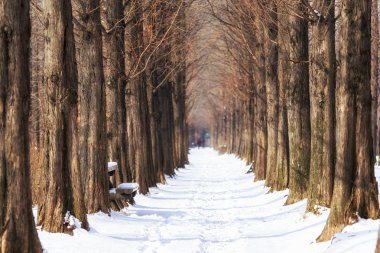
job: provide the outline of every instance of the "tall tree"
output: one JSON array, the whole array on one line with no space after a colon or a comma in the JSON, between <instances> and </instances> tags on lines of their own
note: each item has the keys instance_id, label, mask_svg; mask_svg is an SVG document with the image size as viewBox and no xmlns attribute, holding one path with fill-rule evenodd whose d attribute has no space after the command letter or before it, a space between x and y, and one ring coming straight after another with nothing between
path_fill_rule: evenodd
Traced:
<instances>
[{"instance_id":1,"label":"tall tree","mask_svg":"<svg viewBox=\"0 0 380 253\"><path fill-rule=\"evenodd\" d=\"M144 56L143 51L144 49L142 9L142 3L138 0L131 0L125 9L125 16L129 18L125 32L125 67L128 78L125 92L127 132L128 146L128 161L131 168L133 179L139 183L141 193L145 194L149 192L149 187L154 185L156 178L152 176L153 165L152 160L151 142L149 120L149 109L147 97L146 76L144 65Z\"/></svg>"},{"instance_id":2,"label":"tall tree","mask_svg":"<svg viewBox=\"0 0 380 253\"><path fill-rule=\"evenodd\" d=\"M77 103L78 99L77 95L78 87L77 71L75 61L75 52L72 19L71 1L51 0L43 0L43 6L45 29L45 51L42 106L43 130L43 158L42 167L44 171L44 193L46 197L39 203L38 222L44 229L50 232L64 232L67 225L63 220L68 211L82 221L82 227L88 228L84 200L78 154L78 142Z\"/></svg>"},{"instance_id":3,"label":"tall tree","mask_svg":"<svg viewBox=\"0 0 380 253\"><path fill-rule=\"evenodd\" d=\"M116 173L116 184L127 180L126 142L125 133L125 126L124 115L125 111L124 92L125 88L124 63L124 28L125 26L123 18L123 0L108 0L102 2L101 14L103 27L103 50L106 90L106 95L107 149L107 157L108 161L117 161L119 167Z\"/></svg>"},{"instance_id":4,"label":"tall tree","mask_svg":"<svg viewBox=\"0 0 380 253\"><path fill-rule=\"evenodd\" d=\"M79 94L79 119L80 123L79 134L79 147L80 166L82 174L82 181L84 182L86 211L90 213L101 211L105 212L109 212L109 200L107 168L106 137L105 92L105 88L102 53L102 41L100 21L100 11L99 0L78 0L79 10L78 28L79 36L78 50Z\"/></svg>"},{"instance_id":5,"label":"tall tree","mask_svg":"<svg viewBox=\"0 0 380 253\"><path fill-rule=\"evenodd\" d=\"M287 32L287 22L286 18L282 13L286 13L286 10L282 4L278 4L278 20L277 24L278 30L278 35L277 39L278 43L278 92L279 96L278 109L278 126L277 145L278 145L274 181L272 188L274 190L283 190L287 188L289 184L289 150L288 125L287 94L287 88L289 81L289 64L286 63L289 61L288 46L286 39L288 35ZM269 144L270 147L272 144Z\"/></svg>"},{"instance_id":6,"label":"tall tree","mask_svg":"<svg viewBox=\"0 0 380 253\"><path fill-rule=\"evenodd\" d=\"M372 112L371 116L372 124L372 131L374 151L374 155L380 155L379 124L378 120L379 94L379 40L380 32L379 21L378 0L372 0L371 23L372 30L371 31L372 36L371 45L371 83L372 105L371 112Z\"/></svg>"},{"instance_id":7,"label":"tall tree","mask_svg":"<svg viewBox=\"0 0 380 253\"><path fill-rule=\"evenodd\" d=\"M301 16L305 11L305 6L298 0L292 0L285 4L289 4L289 8L287 15L287 29L288 33L283 37L288 47L287 53L290 55L286 64L289 64L289 72L285 73L289 78L287 97L288 123L289 145L289 154L290 168L289 187L290 191L287 204L291 204L307 197L307 188L309 176L310 160L310 116L309 93L309 78L308 55L308 21Z\"/></svg>"},{"instance_id":8,"label":"tall tree","mask_svg":"<svg viewBox=\"0 0 380 253\"><path fill-rule=\"evenodd\" d=\"M311 156L307 211L313 211L315 205L329 206L331 199L333 187L335 155L335 80L336 66L335 47L335 19L334 15L335 7L334 0L314 0L313 7L316 11L311 15L314 15L311 24L311 37L310 60L311 71L310 86L310 97L311 111L310 115L311 121Z\"/></svg>"},{"instance_id":9,"label":"tall tree","mask_svg":"<svg viewBox=\"0 0 380 253\"><path fill-rule=\"evenodd\" d=\"M337 125L336 156L334 186L334 192L331 204L331 211L325 227L318 240L329 240L333 234L341 231L344 226L357 219L356 215L365 218L379 218L378 192L376 180L374 174L373 151L371 129L371 105L370 68L371 56L370 52L371 44L371 1L363 0L348 0L342 2L340 39L341 49L341 65L340 69L341 79L337 86Z\"/></svg>"},{"instance_id":10,"label":"tall tree","mask_svg":"<svg viewBox=\"0 0 380 253\"><path fill-rule=\"evenodd\" d=\"M0 0L0 120L0 235L0 252L43 252L37 235L32 212L29 172L28 141L28 117L30 98L30 82L29 63L30 33L29 0Z\"/></svg>"},{"instance_id":11,"label":"tall tree","mask_svg":"<svg viewBox=\"0 0 380 253\"><path fill-rule=\"evenodd\" d=\"M266 64L266 80L267 110L267 120L268 140L267 163L266 186L273 188L276 178L277 154L278 150L279 120L279 98L278 75L278 47L277 43L278 31L277 9L275 1L270 1L268 5L270 13L267 17L266 30L267 33L265 41L265 53L267 58L265 62Z\"/></svg>"},{"instance_id":12,"label":"tall tree","mask_svg":"<svg viewBox=\"0 0 380 253\"><path fill-rule=\"evenodd\" d=\"M254 19L255 29L255 40L253 49L254 51L254 65L253 69L254 73L254 87L253 85L254 106L253 110L254 114L254 121L255 141L256 147L254 148L255 152L255 180L265 180L266 176L267 168L267 148L268 144L267 127L267 109L266 86L265 88L266 80L266 72L265 67L266 59L265 61L264 38L263 27L259 19Z\"/></svg>"}]
</instances>

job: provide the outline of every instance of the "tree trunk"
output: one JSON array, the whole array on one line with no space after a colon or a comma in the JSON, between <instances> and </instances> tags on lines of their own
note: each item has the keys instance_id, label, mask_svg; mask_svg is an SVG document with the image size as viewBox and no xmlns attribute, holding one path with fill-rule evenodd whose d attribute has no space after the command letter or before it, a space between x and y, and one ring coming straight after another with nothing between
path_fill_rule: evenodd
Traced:
<instances>
[{"instance_id":1,"label":"tree trunk","mask_svg":"<svg viewBox=\"0 0 380 253\"><path fill-rule=\"evenodd\" d=\"M126 73L128 73L129 77L126 87L126 114L128 146L128 158L133 177L139 184L140 193L145 194L149 192L149 187L153 185L152 183L155 179L152 172L153 166L151 148L151 142L149 120L149 111L146 82L145 70L143 69L144 57L142 54L144 48L142 11L142 5L139 0L133 0L128 3L128 7L125 11L127 17L132 12L131 22L127 25L125 33L125 50L126 54L125 61Z\"/></svg>"},{"instance_id":2,"label":"tree trunk","mask_svg":"<svg viewBox=\"0 0 380 253\"><path fill-rule=\"evenodd\" d=\"M372 105L371 109L372 115L371 113L372 127L372 132L374 151L374 156L380 155L380 143L378 133L378 127L379 129L377 118L378 120L378 116L379 82L379 48L379 19L378 4L378 0L372 0L372 6L371 25L372 29L371 30L372 34L371 49L371 83Z\"/></svg>"},{"instance_id":3,"label":"tree trunk","mask_svg":"<svg viewBox=\"0 0 380 253\"><path fill-rule=\"evenodd\" d=\"M283 37L288 45L289 62L284 63L289 65L289 80L287 99L288 119L290 175L289 186L290 193L286 203L291 204L301 200L307 197L307 189L309 176L310 162L310 127L309 82L308 53L308 22L296 15L292 15L288 14L287 18L288 34ZM304 13L304 6L297 0L292 0L290 4L295 11L299 14Z\"/></svg>"},{"instance_id":4,"label":"tree trunk","mask_svg":"<svg viewBox=\"0 0 380 253\"><path fill-rule=\"evenodd\" d=\"M313 8L317 10L320 15L319 19L312 23L312 37L310 54L311 70L310 88L311 112L311 156L307 211L313 211L315 205L319 205L329 207L330 205L333 187L335 155L335 82L336 63L335 50L335 20L334 13L335 9L334 0L317 0L313 2Z\"/></svg>"},{"instance_id":5,"label":"tree trunk","mask_svg":"<svg viewBox=\"0 0 380 253\"><path fill-rule=\"evenodd\" d=\"M51 232L64 232L69 224L65 223L64 218L67 212L81 220L83 229L88 227L84 204L84 199L79 167L78 152L77 99L78 84L75 54L71 7L71 1L49 0L43 0L43 6L45 25L45 54L42 105L43 130L43 158L42 167L45 171L44 176L45 188L44 199L40 201L38 222L44 230Z\"/></svg>"},{"instance_id":6,"label":"tree trunk","mask_svg":"<svg viewBox=\"0 0 380 253\"><path fill-rule=\"evenodd\" d=\"M287 48L285 44L284 37L287 36L286 31L284 28L285 21L285 17L279 15L278 28L278 87L279 99L278 116L277 155L276 163L275 172L272 188L275 191L283 190L287 188L289 184L289 152L288 129L288 122L287 101L287 97L286 93L289 80L289 66L288 62L289 56L287 52ZM278 6L280 13L284 10Z\"/></svg>"},{"instance_id":7,"label":"tree trunk","mask_svg":"<svg viewBox=\"0 0 380 253\"><path fill-rule=\"evenodd\" d=\"M370 77L370 65L371 57L370 53L371 37L371 2L366 0L348 0L342 3L341 29L340 38L342 60L341 65L341 80L337 86L337 119L336 168L334 182L334 192L331 205L331 211L326 225L318 241L329 240L334 234L341 231L345 225L355 222L357 215L363 218L370 218L375 219L379 218L378 188L374 174L373 151L371 129L371 110Z\"/></svg>"},{"instance_id":8,"label":"tree trunk","mask_svg":"<svg viewBox=\"0 0 380 253\"><path fill-rule=\"evenodd\" d=\"M278 149L279 109L279 98L278 75L278 46L276 43L278 34L277 13L277 9L272 0L269 7L270 7L272 11L271 18L267 24L268 28L267 29L268 37L265 41L266 65L266 84L267 106L267 118L268 140L267 163L267 173L265 186L273 188L276 178L277 153Z\"/></svg>"},{"instance_id":9,"label":"tree trunk","mask_svg":"<svg viewBox=\"0 0 380 253\"><path fill-rule=\"evenodd\" d=\"M79 134L79 145L80 167L82 171L82 180L84 181L86 209L88 213L92 213L100 211L108 213L109 209L109 200L107 167L106 154L106 135L105 92L104 77L102 55L102 40L100 26L100 15L99 0L89 0L80 2L79 35L80 41L78 45L79 49L79 116L80 123Z\"/></svg>"},{"instance_id":10,"label":"tree trunk","mask_svg":"<svg viewBox=\"0 0 380 253\"><path fill-rule=\"evenodd\" d=\"M28 118L30 99L30 84L29 61L30 35L29 1L25 0L0 0L0 120L0 235L0 252L43 252L37 235L32 212L29 171L28 142Z\"/></svg>"},{"instance_id":11,"label":"tree trunk","mask_svg":"<svg viewBox=\"0 0 380 253\"><path fill-rule=\"evenodd\" d=\"M255 65L254 69L255 77L255 87L254 91L255 103L254 114L255 112L254 121L254 127L256 136L255 169L255 180L265 180L266 176L267 160L267 143L268 139L267 134L267 108L265 80L266 75L265 66L266 59L265 61L264 45L263 41L264 39L264 35L262 31L259 31L264 28L260 25L257 25L256 32L257 40L255 48L256 55L255 58Z\"/></svg>"},{"instance_id":12,"label":"tree trunk","mask_svg":"<svg viewBox=\"0 0 380 253\"><path fill-rule=\"evenodd\" d=\"M107 157L107 161L114 161L118 163L118 169L115 176L116 184L126 181L126 162L121 160L125 158L125 144L124 127L121 115L125 110L125 103L122 103L123 91L125 88L125 79L123 74L125 69L124 64L124 57L123 53L124 39L123 5L122 0L108 0L101 3L103 7L101 12L103 28L103 44L104 70L106 89L106 101Z\"/></svg>"},{"instance_id":13,"label":"tree trunk","mask_svg":"<svg viewBox=\"0 0 380 253\"><path fill-rule=\"evenodd\" d=\"M43 72L44 46L44 36L40 36L44 34L44 26L41 25L41 20L42 14L37 6L37 8L30 8L31 28L31 41L30 39L31 49L30 51L31 55L31 64L30 68L31 76L31 101L28 126L29 124L29 160L32 194L32 203L37 204L43 195L42 192L42 185L45 179L41 179L42 173L41 174L42 168L41 164L42 160L41 153L42 147L41 114L41 96ZM39 7L41 0L32 2Z\"/></svg>"}]
</instances>

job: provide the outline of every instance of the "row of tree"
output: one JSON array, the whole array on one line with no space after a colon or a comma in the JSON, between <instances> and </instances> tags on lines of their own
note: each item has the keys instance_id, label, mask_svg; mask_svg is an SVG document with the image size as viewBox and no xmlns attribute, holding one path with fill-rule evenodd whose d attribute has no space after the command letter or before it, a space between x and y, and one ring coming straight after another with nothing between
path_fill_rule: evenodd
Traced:
<instances>
[{"instance_id":1,"label":"row of tree","mask_svg":"<svg viewBox=\"0 0 380 253\"><path fill-rule=\"evenodd\" d=\"M164 175L174 175L176 168L183 167L187 162L188 148L185 101L187 38L189 34L185 18L186 5L184 1L96 0L0 0L0 165L0 252L41 252L41 247L36 232L32 211L32 202L38 205L38 225L48 232L67 232L66 215L72 215L80 220L83 228L89 227L85 214L101 211L109 214L110 206L107 161L114 161L118 163L115 183L135 181L139 183L141 193L146 194L152 186L165 181Z\"/></svg>"},{"instance_id":2,"label":"row of tree","mask_svg":"<svg viewBox=\"0 0 380 253\"><path fill-rule=\"evenodd\" d=\"M379 34L377 0L372 1L362 0L348 0L340 2L333 0L315 0L311 2L300 0L279 1L244 0L240 1L229 0L224 3L209 1L212 15L219 21L220 29L219 39L224 42L219 48L221 55L227 55L222 68L229 74L220 77L222 85L212 91L210 98L212 105L210 122L214 147L238 154L253 165L256 180L265 180L265 184L274 191L290 188L286 205L308 198L307 211L318 212L318 206L332 207L329 218L319 240L328 240L346 225L356 221L359 216L365 218L379 218L378 188L374 173L374 149L379 152L377 137L378 39ZM373 30L371 35L371 12ZM372 41L372 60L371 55L371 37Z\"/></svg>"}]
</instances>

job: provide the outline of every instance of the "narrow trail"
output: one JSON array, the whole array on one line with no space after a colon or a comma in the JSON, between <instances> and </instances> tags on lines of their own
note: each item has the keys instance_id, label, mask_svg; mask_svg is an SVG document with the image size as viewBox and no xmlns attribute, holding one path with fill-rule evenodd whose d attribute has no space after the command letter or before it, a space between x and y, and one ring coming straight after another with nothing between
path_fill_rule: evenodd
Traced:
<instances>
[{"instance_id":1,"label":"narrow trail","mask_svg":"<svg viewBox=\"0 0 380 253\"><path fill-rule=\"evenodd\" d=\"M244 174L248 169L244 162L231 155L220 155L214 150L206 148L204 149L191 149L190 164L179 170L174 178L167 178L167 183L151 189L148 196L137 195L136 200L137 204L121 213L112 212L111 218L101 213L88 216L91 227L90 232L78 230L73 238L65 235L57 235L41 232L39 234L43 241L50 242L55 235L55 245L42 244L51 252L147 252L167 253L240 252L325 252L330 243L316 244L314 240L322 230L329 212L324 212L321 216L309 215L305 217L306 200L289 206L284 206L288 191L277 192L268 194L263 182L253 182L253 174Z\"/></svg>"}]
</instances>

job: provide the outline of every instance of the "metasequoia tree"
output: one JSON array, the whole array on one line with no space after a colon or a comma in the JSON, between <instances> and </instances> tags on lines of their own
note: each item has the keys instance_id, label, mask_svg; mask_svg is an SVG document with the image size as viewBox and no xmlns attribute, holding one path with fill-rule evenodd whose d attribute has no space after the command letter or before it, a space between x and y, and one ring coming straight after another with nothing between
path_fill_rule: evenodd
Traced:
<instances>
[{"instance_id":1,"label":"metasequoia tree","mask_svg":"<svg viewBox=\"0 0 380 253\"><path fill-rule=\"evenodd\" d=\"M335 7L334 0L314 0L313 7L316 11L312 13L311 24L310 71L310 99L311 111L310 115L311 127L311 143L310 172L307 211L313 211L315 205L330 206L333 187L335 158L335 77L336 70L335 43L335 19L334 15Z\"/></svg>"},{"instance_id":2,"label":"metasequoia tree","mask_svg":"<svg viewBox=\"0 0 380 253\"><path fill-rule=\"evenodd\" d=\"M373 152L371 129L371 103L370 70L369 66L371 59L370 49L371 41L371 1L363 1L349 0L341 3L341 27L340 31L341 61L340 71L341 79L337 84L337 119L336 126L337 130L334 187L329 218L319 240L328 240L336 233L341 231L345 225L355 222L357 215L364 218L371 218L375 219L379 217L379 209L377 183L374 175Z\"/></svg>"},{"instance_id":3,"label":"metasequoia tree","mask_svg":"<svg viewBox=\"0 0 380 253\"><path fill-rule=\"evenodd\" d=\"M278 47L277 43L278 31L277 4L273 1L269 1L266 7L268 8L270 13L266 17L266 38L265 42L266 68L266 82L265 84L267 100L267 121L268 141L267 160L266 186L274 188L276 181L277 151L278 153L279 117L279 97L278 74Z\"/></svg>"},{"instance_id":4,"label":"metasequoia tree","mask_svg":"<svg viewBox=\"0 0 380 253\"><path fill-rule=\"evenodd\" d=\"M64 232L68 225L64 219L65 215L70 214L75 216L82 221L82 227L88 228L85 210L82 185L78 154L78 144L77 103L78 99L77 95L78 87L77 71L75 61L75 54L71 7L71 1L49 0L43 0L43 7L45 26L45 50L42 104L43 142L43 159L42 163L44 183L43 187L45 198L39 202L38 222L44 230L51 232Z\"/></svg>"},{"instance_id":5,"label":"metasequoia tree","mask_svg":"<svg viewBox=\"0 0 380 253\"><path fill-rule=\"evenodd\" d=\"M29 125L29 162L31 179L32 193L32 202L37 203L42 195L41 192L41 187L43 184L43 180L41 170L42 141L41 120L41 97L43 72L44 50L44 35L43 14L41 6L41 0L30 1L31 7L30 6L31 28L31 38L30 45L31 51L30 62L31 84L31 98L28 127Z\"/></svg>"},{"instance_id":6,"label":"metasequoia tree","mask_svg":"<svg viewBox=\"0 0 380 253\"><path fill-rule=\"evenodd\" d=\"M287 12L283 26L285 26L286 32L283 37L283 42L286 48L287 60L284 64L289 65L288 72L284 73L288 75L287 92L288 133L289 139L289 188L290 192L287 200L287 204L291 204L307 197L307 189L309 176L310 162L310 127L309 82L308 49L308 22L299 14L305 12L305 6L297 0L292 0L287 3L288 14Z\"/></svg>"},{"instance_id":7,"label":"metasequoia tree","mask_svg":"<svg viewBox=\"0 0 380 253\"><path fill-rule=\"evenodd\" d=\"M379 34L380 36L378 1L376 0L372 0L371 13L371 74L371 85L372 105L371 109L372 131L374 151L374 155L380 155L380 143L379 126L378 128L379 122L379 115L378 111L379 103Z\"/></svg>"},{"instance_id":8,"label":"metasequoia tree","mask_svg":"<svg viewBox=\"0 0 380 253\"><path fill-rule=\"evenodd\" d=\"M30 185L29 179L28 134L28 117L30 98L30 83L29 60L30 32L29 1L23 0L0 0L0 7L0 113L1 117L0 132L0 227L0 252L43 252L37 235L32 212Z\"/></svg>"},{"instance_id":9,"label":"metasequoia tree","mask_svg":"<svg viewBox=\"0 0 380 253\"><path fill-rule=\"evenodd\" d=\"M106 136L107 140L107 161L114 161L118 163L118 168L115 179L117 184L128 180L126 147L125 124L125 99L124 95L125 87L124 62L124 31L123 0L108 0L101 3L101 14L103 29L103 49L104 67L106 98L106 128L107 132Z\"/></svg>"},{"instance_id":10,"label":"metasequoia tree","mask_svg":"<svg viewBox=\"0 0 380 253\"><path fill-rule=\"evenodd\" d=\"M148 120L149 113L146 83L146 75L144 67L144 41L143 36L142 3L137 0L133 0L128 3L125 13L129 18L125 32L125 41L124 46L126 55L125 60L125 64L126 72L128 77L125 94L126 110L126 121L128 145L128 161L130 165L133 178L140 186L140 192L145 194L149 191L149 187L155 185L155 179L152 175L151 171L153 170L152 161L150 127Z\"/></svg>"},{"instance_id":11,"label":"metasequoia tree","mask_svg":"<svg viewBox=\"0 0 380 253\"><path fill-rule=\"evenodd\" d=\"M185 104L184 87L186 79L185 66L186 64L185 59L186 53L184 46L186 42L185 6L184 1L172 2L158 0L150 2L151 12L146 15L144 26L145 35L144 37L146 45L151 43L150 49L148 53L150 60L147 64L148 97L151 133L151 137L154 172L157 176L158 182L164 181L163 174L171 175L175 175L175 168L183 167L188 158L181 153L188 153L182 145L185 145L184 138L185 134Z\"/></svg>"},{"instance_id":12,"label":"metasequoia tree","mask_svg":"<svg viewBox=\"0 0 380 253\"><path fill-rule=\"evenodd\" d=\"M104 78L102 52L102 41L100 21L100 9L99 0L77 0L78 9L77 27L79 40L78 47L79 98L79 157L80 167L82 175L81 179L84 185L84 198L87 212L91 213L100 211L109 212L109 198L106 156L107 158L106 147L105 86Z\"/></svg>"}]
</instances>

